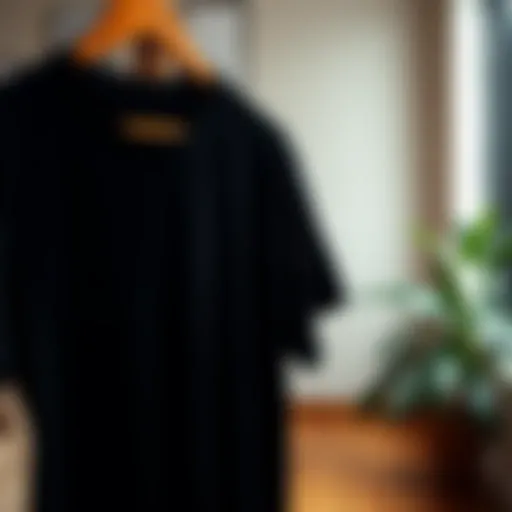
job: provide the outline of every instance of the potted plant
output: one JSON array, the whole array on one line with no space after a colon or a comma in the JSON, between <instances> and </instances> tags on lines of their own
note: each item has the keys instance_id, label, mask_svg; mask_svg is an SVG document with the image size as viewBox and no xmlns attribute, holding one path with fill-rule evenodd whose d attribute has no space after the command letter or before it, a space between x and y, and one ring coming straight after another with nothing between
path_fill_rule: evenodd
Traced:
<instances>
[{"instance_id":1,"label":"potted plant","mask_svg":"<svg viewBox=\"0 0 512 512\"><path fill-rule=\"evenodd\" d=\"M508 284L505 274L512 261L512 238L505 234L495 214L487 212L461 229L454 229L440 237L426 232L419 237L419 245L430 264L429 279L424 282L406 282L383 287L376 292L378 301L398 308L403 314L403 321L383 345L381 372L361 399L365 411L399 420L402 424L421 423L425 434L423 439L432 449L433 472L451 482L456 480L467 485L476 475L475 471L480 467L480 448L491 439L501 439L496 434L508 426L506 397L512 380L512 314L504 300L504 283ZM501 474L494 463L495 475Z\"/></svg>"}]
</instances>

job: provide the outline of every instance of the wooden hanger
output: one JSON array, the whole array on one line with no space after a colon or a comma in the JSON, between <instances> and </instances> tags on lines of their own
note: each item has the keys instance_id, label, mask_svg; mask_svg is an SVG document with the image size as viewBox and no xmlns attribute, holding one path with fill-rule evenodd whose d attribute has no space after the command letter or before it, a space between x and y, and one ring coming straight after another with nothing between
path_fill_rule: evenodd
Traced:
<instances>
[{"instance_id":1,"label":"wooden hanger","mask_svg":"<svg viewBox=\"0 0 512 512\"><path fill-rule=\"evenodd\" d=\"M151 59L151 54L160 51L182 68L182 70L193 78L204 83L213 80L213 69L197 48L172 3L167 0L109 0L110 5L102 17L89 32L78 41L74 53L75 58L79 63L86 64L94 63L110 53L123 44L133 40L143 42L142 58Z\"/></svg>"}]
</instances>

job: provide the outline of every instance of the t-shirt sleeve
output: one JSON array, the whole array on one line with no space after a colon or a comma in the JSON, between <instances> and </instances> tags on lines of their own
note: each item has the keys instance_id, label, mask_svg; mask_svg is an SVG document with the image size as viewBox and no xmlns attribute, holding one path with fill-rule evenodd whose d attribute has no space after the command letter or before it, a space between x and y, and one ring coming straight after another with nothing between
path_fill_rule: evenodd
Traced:
<instances>
[{"instance_id":1,"label":"t-shirt sleeve","mask_svg":"<svg viewBox=\"0 0 512 512\"><path fill-rule=\"evenodd\" d=\"M6 381L18 378L18 347L14 338L13 297L14 293L13 282L13 228L11 202L12 196L11 184L16 162L15 154L17 149L16 139L17 135L17 121L14 110L15 98L10 89L0 89L0 384Z\"/></svg>"},{"instance_id":2,"label":"t-shirt sleeve","mask_svg":"<svg viewBox=\"0 0 512 512\"><path fill-rule=\"evenodd\" d=\"M345 283L341 273L333 263L326 239L322 232L312 194L288 137L275 131L267 131L264 136L264 169L266 186L264 195L266 218L266 227L269 243L269 262L272 278L271 316L277 343L284 352L310 361L318 358L318 345L315 341L312 327L314 314L328 307L340 307L346 299Z\"/></svg>"}]
</instances>

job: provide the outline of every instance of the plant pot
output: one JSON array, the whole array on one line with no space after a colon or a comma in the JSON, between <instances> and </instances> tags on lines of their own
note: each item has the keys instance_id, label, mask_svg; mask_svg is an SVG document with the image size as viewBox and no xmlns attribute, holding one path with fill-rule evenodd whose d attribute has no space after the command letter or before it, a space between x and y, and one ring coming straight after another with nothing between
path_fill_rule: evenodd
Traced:
<instances>
[{"instance_id":1,"label":"plant pot","mask_svg":"<svg viewBox=\"0 0 512 512\"><path fill-rule=\"evenodd\" d=\"M483 457L483 476L488 494L492 499L496 510L504 510L508 511L512 510L512 391L508 386L501 389L499 397L500 411L500 423L495 430L486 445Z\"/></svg>"},{"instance_id":2,"label":"plant pot","mask_svg":"<svg viewBox=\"0 0 512 512\"><path fill-rule=\"evenodd\" d=\"M438 495L440 499L447 496L474 495L475 500L480 499L482 486L481 467L483 444L481 433L462 417L429 416L401 422L385 420L379 417L356 414L353 420L353 428L347 428L341 438L344 446L341 469L368 486L383 486L387 489L401 493Z\"/></svg>"}]
</instances>

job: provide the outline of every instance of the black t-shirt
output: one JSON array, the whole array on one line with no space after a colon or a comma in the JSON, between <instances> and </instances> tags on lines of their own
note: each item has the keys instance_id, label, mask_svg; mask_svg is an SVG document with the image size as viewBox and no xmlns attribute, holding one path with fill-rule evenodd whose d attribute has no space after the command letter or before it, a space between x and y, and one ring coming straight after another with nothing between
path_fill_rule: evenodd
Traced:
<instances>
[{"instance_id":1,"label":"black t-shirt","mask_svg":"<svg viewBox=\"0 0 512 512\"><path fill-rule=\"evenodd\" d=\"M308 328L312 312L340 297L284 136L226 84L203 86L181 79L171 84L153 84L115 78L97 70L82 70L67 57L58 57L0 92L1 259L0 328L0 369L3 379L13 379L22 387L33 412L38 433L38 511L51 512L102 510L161 510L179 507L204 512L270 512L282 509L282 403L279 360L286 352L311 357L315 354Z\"/></svg>"}]
</instances>

